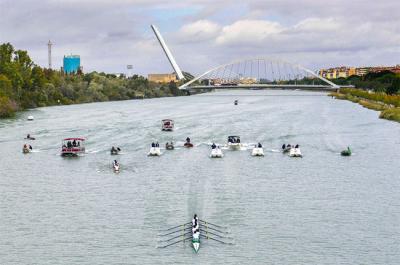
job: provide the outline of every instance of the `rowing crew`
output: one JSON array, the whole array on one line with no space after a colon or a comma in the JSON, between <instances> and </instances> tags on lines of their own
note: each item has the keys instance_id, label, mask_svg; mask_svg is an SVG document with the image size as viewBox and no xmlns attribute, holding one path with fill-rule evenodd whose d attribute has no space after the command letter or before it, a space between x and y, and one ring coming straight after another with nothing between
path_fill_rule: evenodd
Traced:
<instances>
[{"instance_id":1,"label":"rowing crew","mask_svg":"<svg viewBox=\"0 0 400 265\"><path fill-rule=\"evenodd\" d=\"M199 220L196 214L194 214L194 216L192 220L192 244L195 251L198 252L198 250L200 246L200 233Z\"/></svg>"}]
</instances>

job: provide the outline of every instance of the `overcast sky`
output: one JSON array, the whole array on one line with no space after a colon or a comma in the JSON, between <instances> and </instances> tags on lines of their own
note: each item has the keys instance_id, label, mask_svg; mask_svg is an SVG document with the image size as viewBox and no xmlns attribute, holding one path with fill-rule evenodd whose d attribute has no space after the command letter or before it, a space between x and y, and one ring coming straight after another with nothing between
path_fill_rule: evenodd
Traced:
<instances>
[{"instance_id":1,"label":"overcast sky","mask_svg":"<svg viewBox=\"0 0 400 265\"><path fill-rule=\"evenodd\" d=\"M221 0L25 0L0 0L0 43L11 42L16 48L28 50L34 61L41 66L47 66L47 43L50 38L53 43L53 66L59 68L62 64L63 54L79 54L85 71L126 72L126 64L132 64L135 72L140 74L173 72L149 25L154 23L159 29L181 68L194 74L199 74L214 66L242 58L263 57L281 58L287 61L301 64L313 70L323 67L346 65L362 66L373 65L391 65L400 64L400 0L333 0L329 1L311 0L247 0L243 1Z\"/></svg>"}]
</instances>

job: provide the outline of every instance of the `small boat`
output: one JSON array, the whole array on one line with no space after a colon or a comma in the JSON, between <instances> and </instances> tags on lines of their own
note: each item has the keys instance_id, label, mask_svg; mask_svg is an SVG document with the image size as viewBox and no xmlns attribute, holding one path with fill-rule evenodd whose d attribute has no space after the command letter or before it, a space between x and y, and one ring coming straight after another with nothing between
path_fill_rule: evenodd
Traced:
<instances>
[{"instance_id":1,"label":"small boat","mask_svg":"<svg viewBox=\"0 0 400 265\"><path fill-rule=\"evenodd\" d=\"M238 100L235 100L234 103L234 105L238 105Z\"/></svg>"},{"instance_id":2,"label":"small boat","mask_svg":"<svg viewBox=\"0 0 400 265\"><path fill-rule=\"evenodd\" d=\"M289 151L289 156L292 157L302 157L302 154L299 147L292 147Z\"/></svg>"},{"instance_id":3,"label":"small boat","mask_svg":"<svg viewBox=\"0 0 400 265\"><path fill-rule=\"evenodd\" d=\"M174 150L174 146L172 142L171 143L167 142L165 147L167 151L168 150Z\"/></svg>"},{"instance_id":4,"label":"small boat","mask_svg":"<svg viewBox=\"0 0 400 265\"><path fill-rule=\"evenodd\" d=\"M30 115L30 116L27 117L28 122L29 121L33 121L34 119L34 117Z\"/></svg>"},{"instance_id":5,"label":"small boat","mask_svg":"<svg viewBox=\"0 0 400 265\"><path fill-rule=\"evenodd\" d=\"M120 169L120 166L118 162L116 162L116 159L113 163L113 169L115 173L119 173Z\"/></svg>"},{"instance_id":6,"label":"small boat","mask_svg":"<svg viewBox=\"0 0 400 265\"><path fill-rule=\"evenodd\" d=\"M159 156L161 155L161 151L159 147L151 147L149 152L148 155L149 156Z\"/></svg>"},{"instance_id":7,"label":"small boat","mask_svg":"<svg viewBox=\"0 0 400 265\"><path fill-rule=\"evenodd\" d=\"M184 147L188 148L192 148L194 145L190 142L186 142L184 145Z\"/></svg>"},{"instance_id":8,"label":"small boat","mask_svg":"<svg viewBox=\"0 0 400 265\"><path fill-rule=\"evenodd\" d=\"M223 157L223 153L221 149L219 147L215 147L217 148L212 149L210 156L212 158L221 158Z\"/></svg>"},{"instance_id":9,"label":"small boat","mask_svg":"<svg viewBox=\"0 0 400 265\"><path fill-rule=\"evenodd\" d=\"M254 147L252 150L252 156L264 156L263 148L261 147Z\"/></svg>"},{"instance_id":10,"label":"small boat","mask_svg":"<svg viewBox=\"0 0 400 265\"><path fill-rule=\"evenodd\" d=\"M30 145L26 144L24 144L22 151L24 154L29 153L32 151L32 147Z\"/></svg>"},{"instance_id":11,"label":"small boat","mask_svg":"<svg viewBox=\"0 0 400 265\"><path fill-rule=\"evenodd\" d=\"M30 134L28 134L26 138L23 139L30 140L35 140L35 138L30 136Z\"/></svg>"},{"instance_id":12,"label":"small boat","mask_svg":"<svg viewBox=\"0 0 400 265\"><path fill-rule=\"evenodd\" d=\"M341 156L351 156L352 155L352 151L351 151L350 147L347 147L347 149L342 151L341 154Z\"/></svg>"},{"instance_id":13,"label":"small boat","mask_svg":"<svg viewBox=\"0 0 400 265\"><path fill-rule=\"evenodd\" d=\"M163 119L162 122L162 131L173 131L174 127L174 121L170 119Z\"/></svg>"},{"instance_id":14,"label":"small boat","mask_svg":"<svg viewBox=\"0 0 400 265\"><path fill-rule=\"evenodd\" d=\"M119 155L119 152L122 150L118 147L116 148L113 146L110 151L111 155Z\"/></svg>"},{"instance_id":15,"label":"small boat","mask_svg":"<svg viewBox=\"0 0 400 265\"><path fill-rule=\"evenodd\" d=\"M62 146L61 155L64 156L71 156L75 157L81 154L85 153L85 147L84 145L85 139L81 138L64 138L62 142Z\"/></svg>"},{"instance_id":16,"label":"small boat","mask_svg":"<svg viewBox=\"0 0 400 265\"><path fill-rule=\"evenodd\" d=\"M240 136L228 136L228 148L231 150L240 150L242 145L241 146L240 140Z\"/></svg>"},{"instance_id":17,"label":"small boat","mask_svg":"<svg viewBox=\"0 0 400 265\"><path fill-rule=\"evenodd\" d=\"M161 234L158 235L162 238L158 241L163 244L156 248L166 248L175 245L180 242L190 242L193 249L197 254L200 248L201 239L210 239L219 243L229 245L234 244L230 240L231 238L228 234L227 227L222 226L210 223L206 221L200 219L195 215L191 222L186 223L163 230Z\"/></svg>"}]
</instances>

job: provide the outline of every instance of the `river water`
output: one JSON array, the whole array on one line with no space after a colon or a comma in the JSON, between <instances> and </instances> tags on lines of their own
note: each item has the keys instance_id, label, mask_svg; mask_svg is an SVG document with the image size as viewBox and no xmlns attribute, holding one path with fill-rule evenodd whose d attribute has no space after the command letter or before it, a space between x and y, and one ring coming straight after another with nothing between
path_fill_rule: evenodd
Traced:
<instances>
[{"instance_id":1,"label":"river water","mask_svg":"<svg viewBox=\"0 0 400 265\"><path fill-rule=\"evenodd\" d=\"M187 97L167 98L49 107L20 113L16 119L0 120L0 264L313 264L400 264L400 259L400 151L400 127L398 123L378 119L378 113L350 102L335 100L323 93L298 91L223 91ZM160 229L188 222L194 213L210 222L228 226L234 245L226 245L203 239L199 253L195 254L188 242L161 249L157 248ZM266 155L262 158L250 157L250 151L226 151L223 159L209 159L210 142L225 143L228 135L240 135L243 143L263 143ZM78 158L64 158L59 155L61 140L66 137L86 137L87 154ZM180 146L188 135L196 146L192 149L178 148L172 151L164 151L162 157L147 157L150 142L158 140L161 144L173 139ZM283 143L300 144L304 157L300 159L290 158L278 151ZM120 146L123 152L118 158L122 170L118 175L112 172L109 150L112 145ZM176 127L175 132L160 132L160 119L174 118ZM35 152L24 155L21 150L27 132L38 139L30 142ZM339 153L349 145L355 150L352 157L341 157ZM25 119L32 114L36 119L30 122ZM239 106L232 104L235 99L239 100Z\"/></svg>"}]
</instances>

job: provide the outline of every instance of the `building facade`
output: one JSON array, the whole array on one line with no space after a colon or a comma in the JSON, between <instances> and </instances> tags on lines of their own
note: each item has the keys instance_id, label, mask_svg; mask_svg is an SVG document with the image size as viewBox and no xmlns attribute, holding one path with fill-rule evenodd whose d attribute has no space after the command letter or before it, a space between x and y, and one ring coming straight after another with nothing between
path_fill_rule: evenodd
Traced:
<instances>
[{"instance_id":1,"label":"building facade","mask_svg":"<svg viewBox=\"0 0 400 265\"><path fill-rule=\"evenodd\" d=\"M164 83L177 82L177 78L175 74L148 74L148 80L152 82L160 83Z\"/></svg>"},{"instance_id":2,"label":"building facade","mask_svg":"<svg viewBox=\"0 0 400 265\"><path fill-rule=\"evenodd\" d=\"M77 73L81 68L80 61L80 56L78 55L67 55L69 56L64 56L63 63L63 69L64 73L69 74L73 73Z\"/></svg>"},{"instance_id":3,"label":"building facade","mask_svg":"<svg viewBox=\"0 0 400 265\"><path fill-rule=\"evenodd\" d=\"M349 77L353 75L359 76L363 76L371 72L376 72L374 73L385 71L390 71L397 74L400 73L400 65L395 65L397 66L389 66L367 67L348 67L344 66L326 69L320 69L319 71L319 75L327 79L345 78Z\"/></svg>"}]
</instances>

